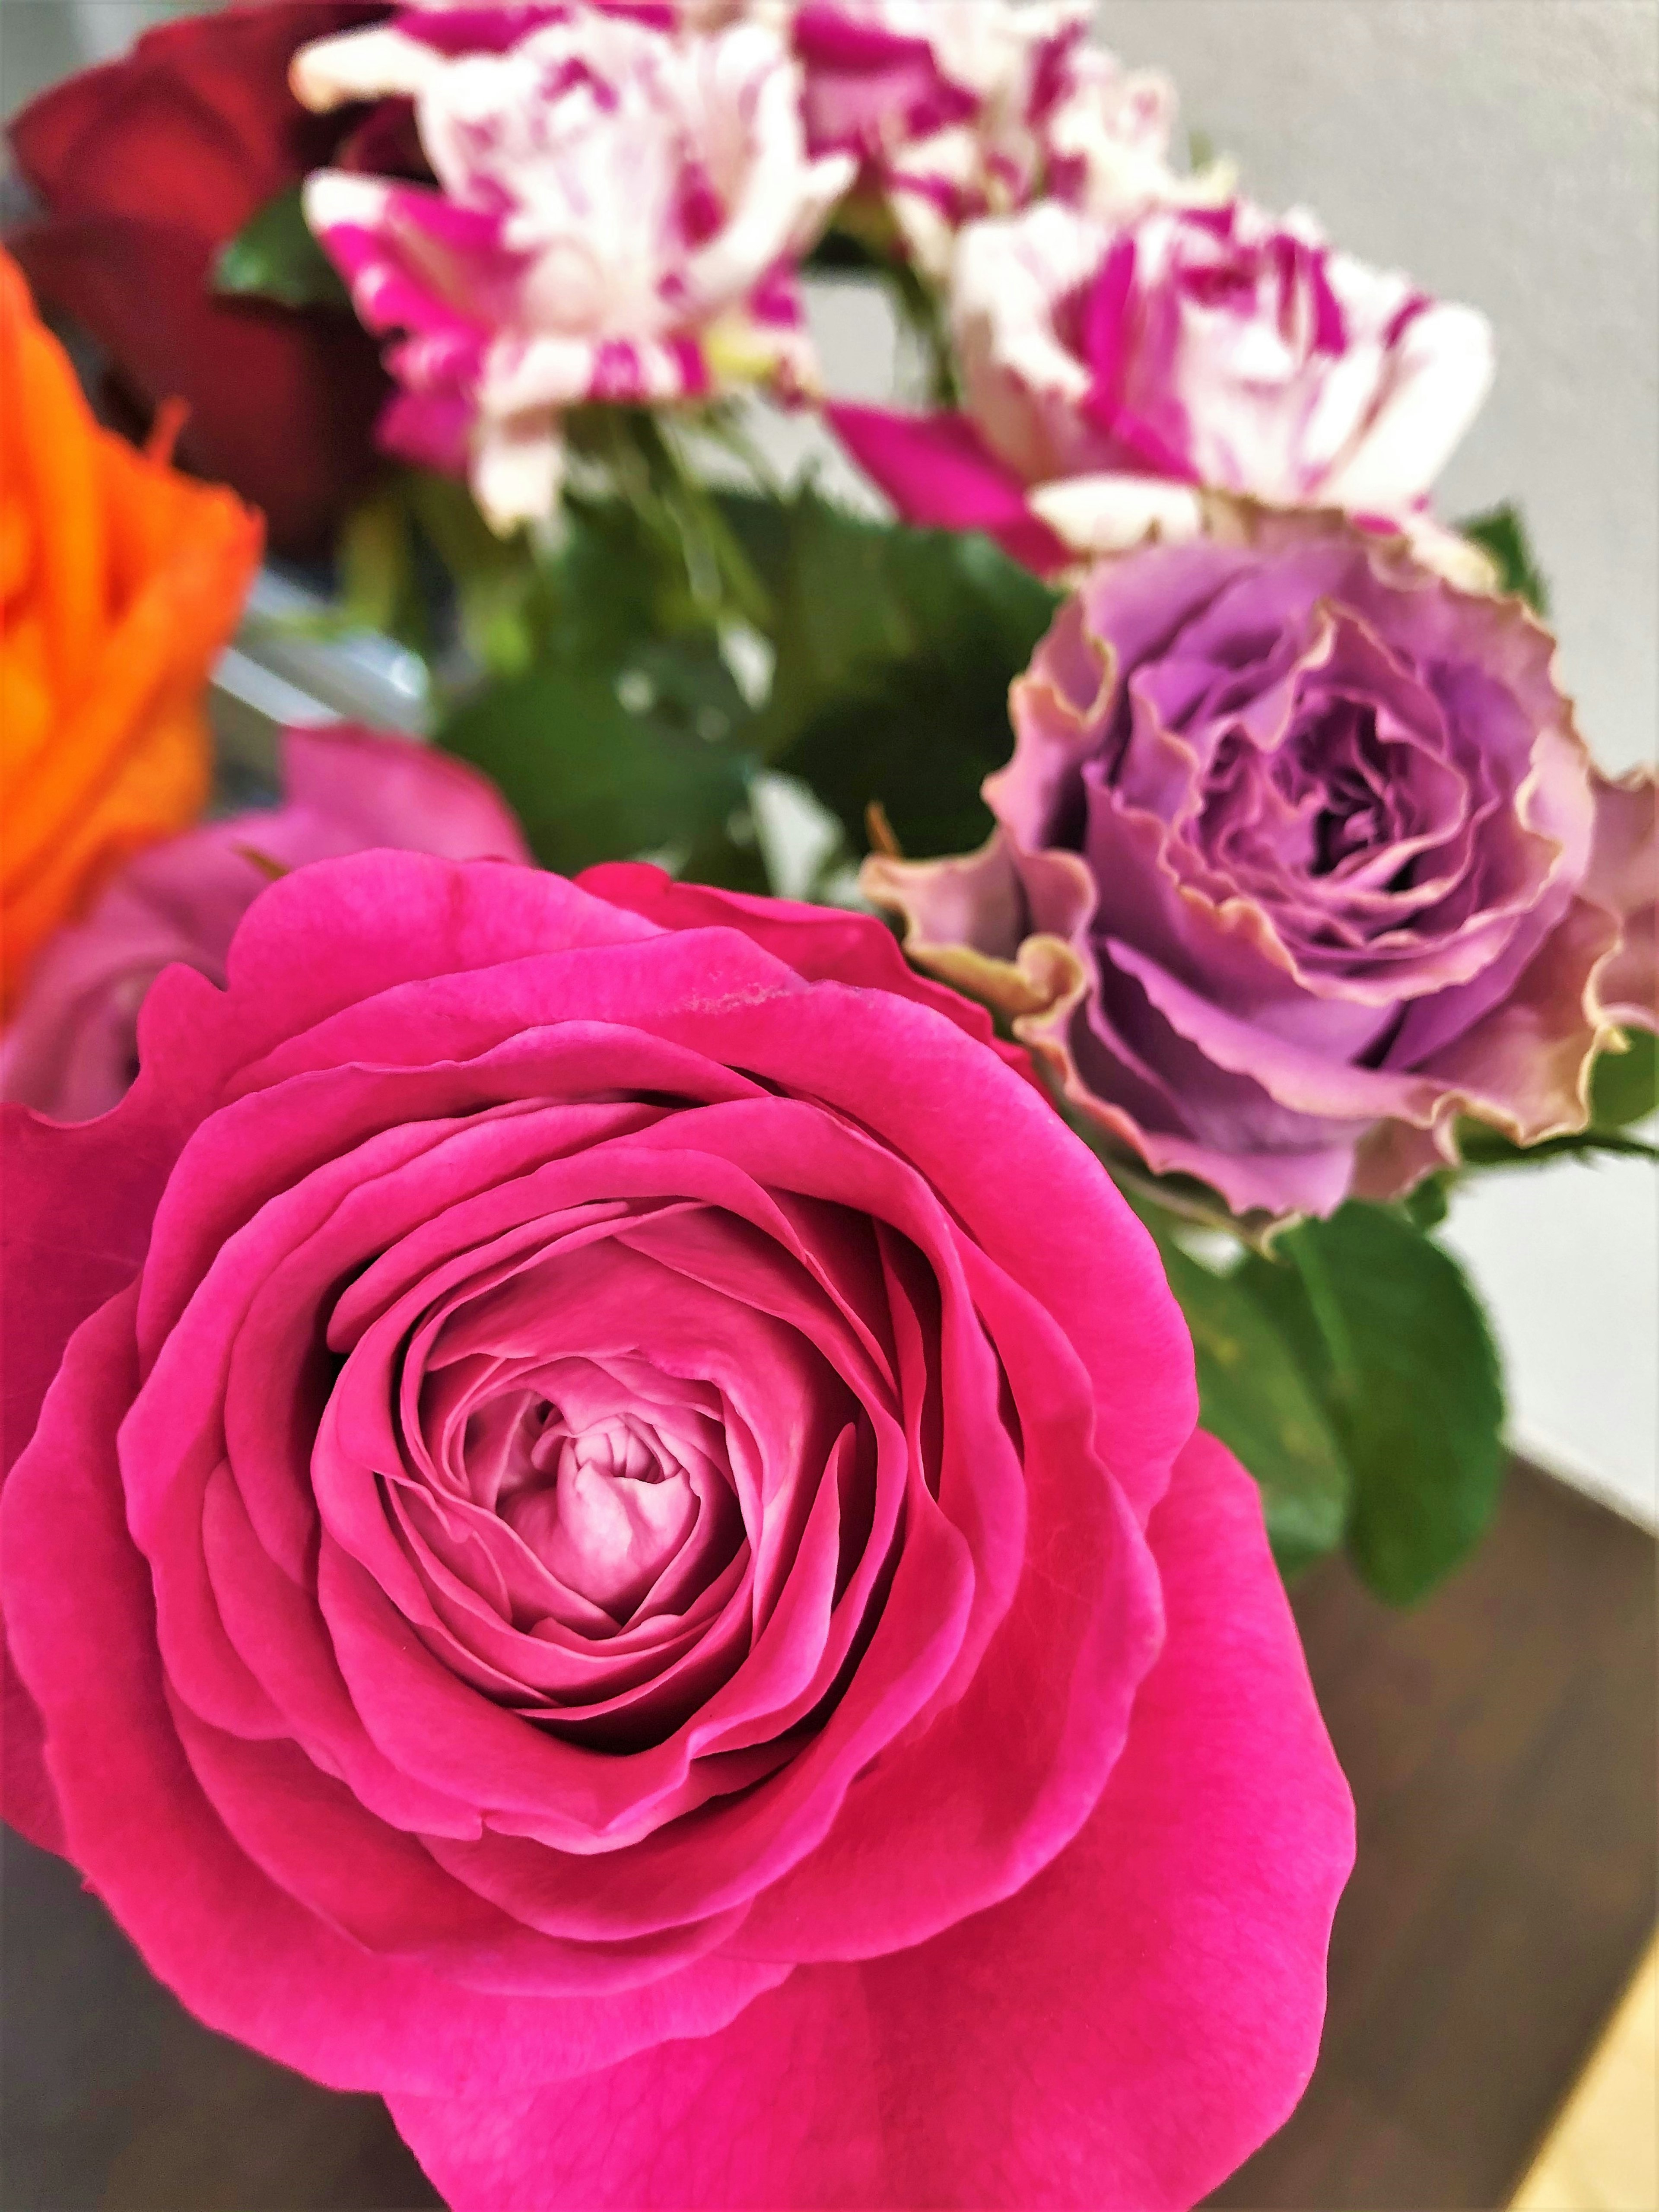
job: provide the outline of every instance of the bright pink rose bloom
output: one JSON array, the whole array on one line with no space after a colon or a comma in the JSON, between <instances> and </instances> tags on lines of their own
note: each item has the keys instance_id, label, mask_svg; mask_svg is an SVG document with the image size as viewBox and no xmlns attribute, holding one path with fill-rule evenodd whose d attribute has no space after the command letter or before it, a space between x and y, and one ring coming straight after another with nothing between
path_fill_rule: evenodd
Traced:
<instances>
[{"instance_id":1,"label":"bright pink rose bloom","mask_svg":"<svg viewBox=\"0 0 1659 2212\"><path fill-rule=\"evenodd\" d=\"M1457 1118L1479 1117L1524 1145L1585 1126L1590 1061L1620 1025L1656 1026L1654 937L1659 859L1651 775L1612 784L1595 770L1553 674L1554 641L1519 601L1463 592L1413 562L1401 543L1367 537L1328 517L1261 517L1245 542L1153 548L1097 568L1064 606L1012 695L1015 757L984 786L999 827L981 853L959 860L866 862L866 890L906 918L913 956L999 1006L1086 1116L1156 1170L1200 1177L1238 1211L1331 1212L1347 1195L1389 1199L1457 1157Z\"/></svg>"},{"instance_id":2,"label":"bright pink rose bloom","mask_svg":"<svg viewBox=\"0 0 1659 2212\"><path fill-rule=\"evenodd\" d=\"M380 423L381 442L406 459L469 476L481 506L499 527L546 516L556 504L564 465L562 416L586 401L654 406L705 401L741 386L769 382L793 394L811 385L814 369L793 268L854 173L849 156L808 157L800 115L800 73L776 32L754 22L682 31L663 9L407 7L393 22L319 42L295 58L294 88L313 108L362 98L409 97L438 190L340 171L318 172L305 187L307 220L349 283L358 312L371 329L406 333L387 356L402 391Z\"/></svg>"},{"instance_id":3,"label":"bright pink rose bloom","mask_svg":"<svg viewBox=\"0 0 1659 2212\"><path fill-rule=\"evenodd\" d=\"M859 159L860 191L886 203L908 253L936 281L947 277L955 234L973 219L1022 207L1043 194L1055 194L1101 216L1129 215L1192 190L1168 165L1176 100L1168 81L1152 71L1130 72L1089 39L1093 0L805 0L793 17L793 45L805 68L805 115L812 152L847 151Z\"/></svg>"},{"instance_id":4,"label":"bright pink rose bloom","mask_svg":"<svg viewBox=\"0 0 1659 2212\"><path fill-rule=\"evenodd\" d=\"M1481 404L1492 377L1491 331L1474 310L1432 301L1401 276L1379 272L1327 246L1310 216L1296 213L1278 222L1242 200L1215 208L1155 208L1131 222L1104 222L1054 202L969 228L957 245L951 307L966 411L915 417L872 408L832 408L831 419L848 448L908 520L940 527L988 529L1024 559L1042 542L1048 567L1131 546L1152 533L1167 541L1195 536L1206 526L1208 493L1244 497L1279 507L1331 507L1413 534L1424 548L1473 581L1484 569L1465 543L1432 523L1424 508L1431 486Z\"/></svg>"},{"instance_id":5,"label":"bright pink rose bloom","mask_svg":"<svg viewBox=\"0 0 1659 2212\"><path fill-rule=\"evenodd\" d=\"M181 961L222 985L228 948L244 912L275 872L376 847L421 851L455 859L530 860L519 824L492 785L463 763L407 739L343 725L285 732L281 741L282 805L213 822L138 854L124 865L83 919L58 931L32 969L28 988L0 1040L0 1096L64 1120L84 1120L109 1110L125 1093L136 1073L138 1010L158 973Z\"/></svg>"},{"instance_id":6,"label":"bright pink rose bloom","mask_svg":"<svg viewBox=\"0 0 1659 2212\"><path fill-rule=\"evenodd\" d=\"M983 1011L911 975L877 921L678 887L641 866L599 869L581 887L528 868L376 852L295 871L255 901L232 945L225 990L175 966L145 1003L139 1079L112 1114L70 1127L4 1109L9 1473L0 1511L0 1603L16 1668L5 1740L9 1816L73 1860L160 1974L204 2020L331 2085L377 2089L457 2206L1191 2204L1285 2117L1315 2058L1329 1919L1352 1856L1351 1804L1315 1706L1250 1481L1194 1424L1192 1353L1152 1244L1084 1146L995 1052Z\"/></svg>"}]
</instances>

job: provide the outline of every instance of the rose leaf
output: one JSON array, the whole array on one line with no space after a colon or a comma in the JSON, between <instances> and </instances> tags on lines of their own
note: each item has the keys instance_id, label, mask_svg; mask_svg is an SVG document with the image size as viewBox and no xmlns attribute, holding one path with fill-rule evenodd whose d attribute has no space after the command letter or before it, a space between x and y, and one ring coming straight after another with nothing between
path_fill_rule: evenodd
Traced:
<instances>
[{"instance_id":1,"label":"rose leaf","mask_svg":"<svg viewBox=\"0 0 1659 2212\"><path fill-rule=\"evenodd\" d=\"M1419 1182L1400 1201L1407 1218L1417 1229L1426 1232L1438 1227L1446 1218L1449 1211L1449 1177L1443 1174L1433 1174Z\"/></svg>"},{"instance_id":2,"label":"rose leaf","mask_svg":"<svg viewBox=\"0 0 1659 2212\"><path fill-rule=\"evenodd\" d=\"M222 248L212 273L212 289L222 294L265 298L293 308L324 307L352 311L350 295L343 279L306 222L300 185L296 183L263 205Z\"/></svg>"},{"instance_id":3,"label":"rose leaf","mask_svg":"<svg viewBox=\"0 0 1659 2212\"><path fill-rule=\"evenodd\" d=\"M1563 1158L1592 1158L1598 1154L1659 1159L1659 1146L1618 1130L1592 1128L1542 1140L1526 1147L1516 1146L1499 1133L1476 1123L1460 1124L1460 1142L1468 1167L1484 1170L1543 1166Z\"/></svg>"},{"instance_id":4,"label":"rose leaf","mask_svg":"<svg viewBox=\"0 0 1659 2212\"><path fill-rule=\"evenodd\" d=\"M1659 1106L1659 1040L1652 1032L1633 1029L1621 1033L1625 1050L1604 1049L1594 1061L1591 1088L1591 1128L1601 1132L1623 1130L1650 1115Z\"/></svg>"},{"instance_id":5,"label":"rose leaf","mask_svg":"<svg viewBox=\"0 0 1659 2212\"><path fill-rule=\"evenodd\" d=\"M1270 1311L1253 1293L1241 1269L1220 1274L1165 1238L1161 1247L1170 1284L1193 1334L1202 1425L1230 1447L1258 1483L1270 1542L1282 1571L1291 1574L1342 1544L1354 1479L1333 1424Z\"/></svg>"},{"instance_id":6,"label":"rose leaf","mask_svg":"<svg viewBox=\"0 0 1659 2212\"><path fill-rule=\"evenodd\" d=\"M1547 617L1550 611L1550 590L1538 564L1518 507L1509 501L1462 521L1456 526L1462 535L1477 544L1492 557L1498 568L1500 591L1522 599L1540 617Z\"/></svg>"},{"instance_id":7,"label":"rose leaf","mask_svg":"<svg viewBox=\"0 0 1659 2212\"><path fill-rule=\"evenodd\" d=\"M761 738L769 757L781 759L818 709L879 669L914 652L918 640L908 611L891 585L888 528L841 511L807 486L781 513L787 526L781 545L775 550L780 569L773 580L776 664Z\"/></svg>"},{"instance_id":8,"label":"rose leaf","mask_svg":"<svg viewBox=\"0 0 1659 2212\"><path fill-rule=\"evenodd\" d=\"M1399 1212L1352 1202L1329 1220L1303 1222L1278 1238L1273 1260L1248 1256L1239 1273L1294 1346L1342 1444L1355 1481L1346 1545L1358 1572L1378 1595L1396 1604L1415 1603L1468 1554L1496 1508L1504 1464L1504 1406L1498 1359L1482 1310L1457 1263Z\"/></svg>"},{"instance_id":9,"label":"rose leaf","mask_svg":"<svg viewBox=\"0 0 1659 2212\"><path fill-rule=\"evenodd\" d=\"M600 860L648 856L679 869L696 853L706 856L698 873L708 879L710 841L718 847L735 817L746 821L747 756L680 726L672 707L642 670L612 679L596 671L542 665L517 678L496 683L453 709L438 732L440 744L490 775L522 820L532 848L545 865L568 874Z\"/></svg>"},{"instance_id":10,"label":"rose leaf","mask_svg":"<svg viewBox=\"0 0 1659 2212\"><path fill-rule=\"evenodd\" d=\"M960 849L981 841L990 824L978 787L1012 751L1006 692L1052 618L1056 599L1046 586L980 537L878 524L845 514L809 490L793 501L775 597L777 663L760 738L769 759L807 782L862 851L869 804L878 801L904 851L921 854Z\"/></svg>"}]
</instances>

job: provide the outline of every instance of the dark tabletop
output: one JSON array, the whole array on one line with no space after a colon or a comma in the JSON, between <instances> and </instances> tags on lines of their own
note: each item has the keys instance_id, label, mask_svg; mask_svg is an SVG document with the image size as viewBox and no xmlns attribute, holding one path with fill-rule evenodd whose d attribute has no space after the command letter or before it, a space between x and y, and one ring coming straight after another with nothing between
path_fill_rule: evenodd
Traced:
<instances>
[{"instance_id":1,"label":"dark tabletop","mask_svg":"<svg viewBox=\"0 0 1659 2212\"><path fill-rule=\"evenodd\" d=\"M1214 2202L1225 2206L1383 2212L1493 2207L1507 2201L1632 1970L1655 1921L1658 1619L1652 1539L1595 1505L1518 1466L1494 1532L1469 1568L1417 1612L1395 1614L1372 1601L1339 1565L1316 1571L1296 1593L1312 1671L1359 1808L1360 1863L1336 1922L1326 2046L1313 2086L1294 2120ZM0 2196L7 2212L356 2212L437 2203L376 2100L325 2092L200 2027L154 1982L69 1867L8 1837L0 1890Z\"/></svg>"}]
</instances>

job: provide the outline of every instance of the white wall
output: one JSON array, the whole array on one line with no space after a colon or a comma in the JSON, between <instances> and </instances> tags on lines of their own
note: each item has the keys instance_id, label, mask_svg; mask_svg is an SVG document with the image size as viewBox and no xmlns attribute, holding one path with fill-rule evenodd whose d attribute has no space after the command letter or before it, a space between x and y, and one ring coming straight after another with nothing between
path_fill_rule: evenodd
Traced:
<instances>
[{"instance_id":1,"label":"white wall","mask_svg":"<svg viewBox=\"0 0 1659 2212\"><path fill-rule=\"evenodd\" d=\"M179 10L169 0L0 0L0 113L9 116L38 90L89 63L121 53L146 26Z\"/></svg>"}]
</instances>

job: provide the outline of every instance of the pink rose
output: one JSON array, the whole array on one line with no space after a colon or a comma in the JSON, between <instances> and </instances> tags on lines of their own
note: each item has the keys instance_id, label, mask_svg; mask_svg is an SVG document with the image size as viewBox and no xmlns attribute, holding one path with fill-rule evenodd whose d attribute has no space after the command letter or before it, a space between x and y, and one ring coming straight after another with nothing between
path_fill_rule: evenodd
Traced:
<instances>
[{"instance_id":1,"label":"pink rose","mask_svg":"<svg viewBox=\"0 0 1659 2212\"><path fill-rule=\"evenodd\" d=\"M805 108L812 151L848 151L859 158L862 191L885 201L908 254L938 282L947 276L955 234L974 218L1022 207L1044 192L1056 194L1102 216L1126 215L1192 191L1168 166L1176 102L1169 82L1152 71L1130 72L1089 39L1093 0L806 0L792 18L795 50L805 67Z\"/></svg>"},{"instance_id":2,"label":"pink rose","mask_svg":"<svg viewBox=\"0 0 1659 2212\"><path fill-rule=\"evenodd\" d=\"M1310 217L1295 213L1278 223L1243 200L1213 209L1158 207L1124 224L1101 221L1054 202L969 228L960 240L952 274L951 313L966 412L921 417L842 406L830 415L847 446L909 520L951 528L989 528L1024 559L1040 544L1048 567L1131 546L1151 533L1169 541L1198 534L1215 492L1283 507L1333 507L1407 532L1468 580L1485 573L1479 556L1424 512L1431 486L1481 404L1492 374L1491 331L1474 310L1431 301L1401 276L1381 273L1327 246Z\"/></svg>"},{"instance_id":3,"label":"pink rose","mask_svg":"<svg viewBox=\"0 0 1659 2212\"><path fill-rule=\"evenodd\" d=\"M1156 1170L1198 1176L1239 1211L1330 1212L1347 1196L1389 1199L1457 1158L1457 1121L1475 1116L1523 1145L1585 1127L1590 1062L1620 1025L1656 1026L1654 920L1659 859L1651 775L1612 783L1596 771L1553 674L1554 641L1519 601L1462 592L1411 561L1401 543L1362 536L1330 517L1261 517L1242 543L1156 547L1097 568L1063 607L1012 695L1015 757L984 786L999 827L981 853L958 860L866 862L866 889L906 917L915 957L999 1006L1086 1117Z\"/></svg>"},{"instance_id":4,"label":"pink rose","mask_svg":"<svg viewBox=\"0 0 1659 2212\"><path fill-rule=\"evenodd\" d=\"M849 157L808 158L799 111L799 72L775 32L750 21L706 33L675 30L666 12L541 7L406 8L393 22L319 42L295 57L295 90L313 108L366 97L408 96L438 190L340 171L319 171L305 187L308 222L349 282L357 311L371 329L406 333L387 358L402 390L380 425L382 443L414 462L470 475L479 503L499 527L546 516L556 503L564 466L562 416L585 401L659 406L706 400L743 385L770 381L793 392L811 384L814 370L792 268L852 176Z\"/></svg>"},{"instance_id":5,"label":"pink rose","mask_svg":"<svg viewBox=\"0 0 1659 2212\"><path fill-rule=\"evenodd\" d=\"M136 1074L137 1012L156 975L180 961L222 984L228 948L242 914L275 872L377 846L423 851L453 859L495 858L528 861L521 830L493 787L467 766L423 745L349 726L287 731L281 740L284 804L206 824L129 859L83 919L60 930L41 953L15 1016L0 1039L0 1095L65 1121L91 1118L116 1104Z\"/></svg>"},{"instance_id":6,"label":"pink rose","mask_svg":"<svg viewBox=\"0 0 1659 2212\"><path fill-rule=\"evenodd\" d=\"M70 1127L5 1109L8 1477L0 1512L0 1607L16 1666L5 1740L9 1815L70 1856L167 1983L206 2021L332 2085L379 2089L457 2206L1190 2204L1285 2116L1315 2057L1329 1919L1352 1856L1351 1803L1322 1730L1248 1479L1194 1424L1191 1350L1151 1243L1083 1146L992 1049L984 1013L908 972L878 922L678 888L637 866L597 870L582 888L529 869L381 852L310 866L270 885L240 924L222 990L174 966L145 1003L139 1079L112 1114Z\"/></svg>"}]
</instances>

